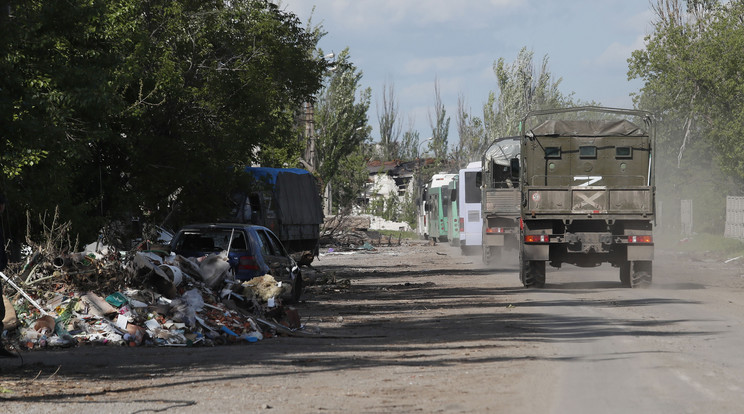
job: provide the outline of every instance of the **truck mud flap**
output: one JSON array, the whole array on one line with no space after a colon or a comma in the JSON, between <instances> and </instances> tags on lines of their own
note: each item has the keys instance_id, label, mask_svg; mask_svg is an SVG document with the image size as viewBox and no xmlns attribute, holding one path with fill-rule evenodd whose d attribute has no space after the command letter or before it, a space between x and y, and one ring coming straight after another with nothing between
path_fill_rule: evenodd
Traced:
<instances>
[{"instance_id":1,"label":"truck mud flap","mask_svg":"<svg viewBox=\"0 0 744 414\"><path fill-rule=\"evenodd\" d=\"M484 245L489 246L504 246L505 242L505 239L503 234L486 234L484 238Z\"/></svg>"},{"instance_id":2,"label":"truck mud flap","mask_svg":"<svg viewBox=\"0 0 744 414\"><path fill-rule=\"evenodd\" d=\"M531 245L525 244L523 247L523 260L527 261L531 261L535 260L544 261L549 260L549 245L545 244L541 245Z\"/></svg>"},{"instance_id":3,"label":"truck mud flap","mask_svg":"<svg viewBox=\"0 0 744 414\"><path fill-rule=\"evenodd\" d=\"M629 245L627 248L627 260L632 261L649 261L653 260L654 252L654 246L636 246Z\"/></svg>"}]
</instances>

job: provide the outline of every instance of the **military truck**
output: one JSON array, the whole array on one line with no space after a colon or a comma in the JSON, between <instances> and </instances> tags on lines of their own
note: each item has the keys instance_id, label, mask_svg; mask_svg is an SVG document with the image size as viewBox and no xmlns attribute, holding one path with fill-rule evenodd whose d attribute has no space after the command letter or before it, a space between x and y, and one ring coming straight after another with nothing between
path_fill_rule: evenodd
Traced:
<instances>
[{"instance_id":1,"label":"military truck","mask_svg":"<svg viewBox=\"0 0 744 414\"><path fill-rule=\"evenodd\" d=\"M321 224L324 218L321 200L316 179L310 172L303 169L289 168L246 167L239 186L231 194L232 210L230 216L220 220L241 223L247 223L261 225L272 230L299 264L309 264L318 253L318 244Z\"/></svg>"},{"instance_id":2,"label":"military truck","mask_svg":"<svg viewBox=\"0 0 744 414\"><path fill-rule=\"evenodd\" d=\"M521 195L518 178L519 168L520 137L503 137L493 141L483 155L481 163L481 184L482 250L482 259L484 264L491 265L500 262L504 250L510 250L516 253L519 246L519 235L520 201Z\"/></svg>"},{"instance_id":3,"label":"military truck","mask_svg":"<svg viewBox=\"0 0 744 414\"><path fill-rule=\"evenodd\" d=\"M608 263L619 269L619 279L625 287L648 286L652 280L652 262L654 253L653 230L655 218L654 149L655 126L651 112L591 106L566 109L536 111L528 113L522 121L520 165L521 198L520 279L525 287L544 287L546 279L546 262L557 269L564 263L582 267L593 267Z\"/></svg>"}]
</instances>

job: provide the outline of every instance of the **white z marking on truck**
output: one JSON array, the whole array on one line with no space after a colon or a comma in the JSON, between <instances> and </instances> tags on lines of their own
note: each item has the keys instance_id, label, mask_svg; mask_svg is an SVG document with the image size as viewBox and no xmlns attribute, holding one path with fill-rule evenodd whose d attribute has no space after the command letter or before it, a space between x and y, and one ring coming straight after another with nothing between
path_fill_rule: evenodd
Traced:
<instances>
[{"instance_id":1,"label":"white z marking on truck","mask_svg":"<svg viewBox=\"0 0 744 414\"><path fill-rule=\"evenodd\" d=\"M574 181L585 181L584 183L578 184L579 187L583 187L590 186L596 183L602 179L602 176L575 176L573 177Z\"/></svg>"}]
</instances>

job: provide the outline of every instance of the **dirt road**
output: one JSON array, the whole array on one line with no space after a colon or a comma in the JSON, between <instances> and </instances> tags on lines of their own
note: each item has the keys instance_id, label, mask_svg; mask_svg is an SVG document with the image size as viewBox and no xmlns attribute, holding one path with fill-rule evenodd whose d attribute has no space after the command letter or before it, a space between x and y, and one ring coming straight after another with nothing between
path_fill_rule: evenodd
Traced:
<instances>
[{"instance_id":1,"label":"dirt road","mask_svg":"<svg viewBox=\"0 0 744 414\"><path fill-rule=\"evenodd\" d=\"M0 411L12 413L145 413L150 412L351 413L420 412L472 413L477 412L530 413L734 413L744 407L744 352L744 277L741 264L700 261L658 249L652 289L621 289L616 268L548 269L547 288L524 290L518 282L516 263L506 264L500 269L483 269L478 257L464 257L444 243L432 247L416 240L408 245L322 255L315 266L340 283L311 289L298 309L311 337L278 337L252 344L204 348L129 348L91 347L23 353L24 364L0 359Z\"/></svg>"}]
</instances>

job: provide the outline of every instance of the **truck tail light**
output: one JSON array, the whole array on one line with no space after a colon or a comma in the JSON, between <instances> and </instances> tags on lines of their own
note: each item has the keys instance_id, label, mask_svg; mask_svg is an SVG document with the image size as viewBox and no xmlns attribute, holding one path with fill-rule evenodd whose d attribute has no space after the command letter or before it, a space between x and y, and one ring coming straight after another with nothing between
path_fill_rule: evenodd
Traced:
<instances>
[{"instance_id":1,"label":"truck tail light","mask_svg":"<svg viewBox=\"0 0 744 414\"><path fill-rule=\"evenodd\" d=\"M628 237L628 243L633 244L644 244L653 243L653 237L650 235L642 235L638 236L632 235Z\"/></svg>"},{"instance_id":2,"label":"truck tail light","mask_svg":"<svg viewBox=\"0 0 744 414\"><path fill-rule=\"evenodd\" d=\"M464 232L464 219L465 218L461 217L459 219L459 226L460 232Z\"/></svg>"},{"instance_id":3,"label":"truck tail light","mask_svg":"<svg viewBox=\"0 0 744 414\"><path fill-rule=\"evenodd\" d=\"M487 234L495 234L504 233L504 228L492 227L494 228L487 228L486 231Z\"/></svg>"},{"instance_id":4,"label":"truck tail light","mask_svg":"<svg viewBox=\"0 0 744 414\"><path fill-rule=\"evenodd\" d=\"M253 256L240 256L239 259L238 268L242 270L259 270L259 268L255 257Z\"/></svg>"},{"instance_id":5,"label":"truck tail light","mask_svg":"<svg viewBox=\"0 0 744 414\"><path fill-rule=\"evenodd\" d=\"M549 242L549 235L542 234L540 235L525 235L524 238L524 242L527 243L545 243Z\"/></svg>"}]
</instances>

